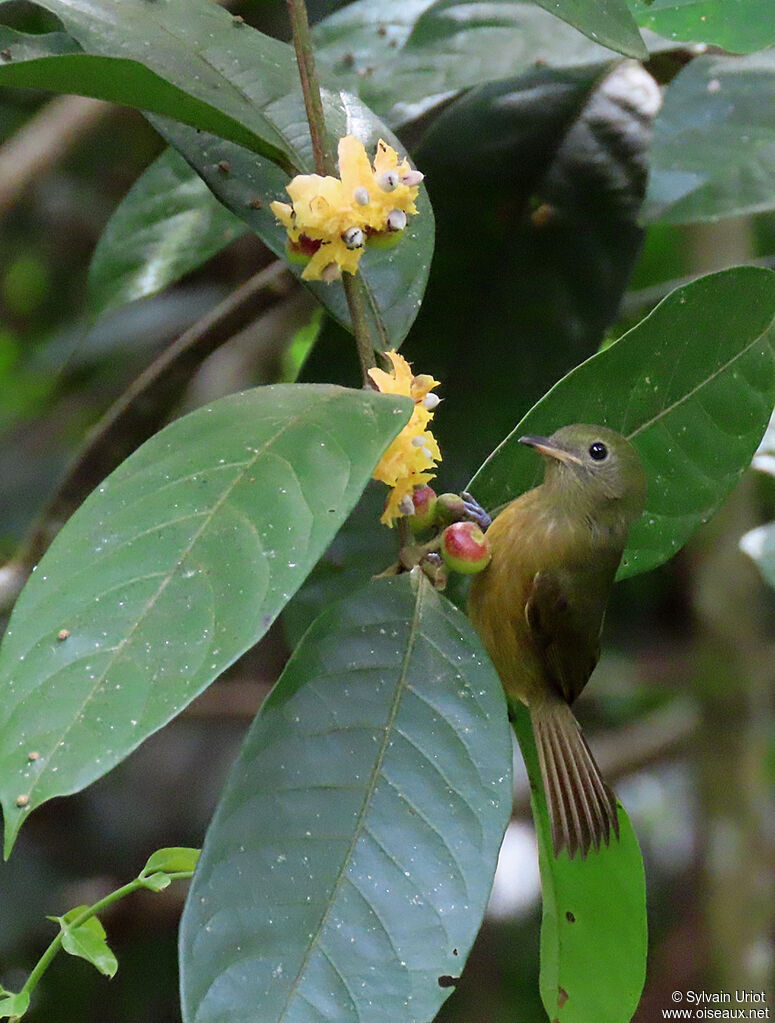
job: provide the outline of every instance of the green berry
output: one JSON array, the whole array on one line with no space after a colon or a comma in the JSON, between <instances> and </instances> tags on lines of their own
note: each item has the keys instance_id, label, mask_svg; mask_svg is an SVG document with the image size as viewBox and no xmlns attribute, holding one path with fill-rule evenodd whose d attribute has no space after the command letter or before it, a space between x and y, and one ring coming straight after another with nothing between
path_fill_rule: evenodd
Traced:
<instances>
[{"instance_id":1,"label":"green berry","mask_svg":"<svg viewBox=\"0 0 775 1023\"><path fill-rule=\"evenodd\" d=\"M436 519L439 524L443 525L459 521L465 516L465 502L458 494L450 493L444 493L438 497L436 509Z\"/></svg>"}]
</instances>

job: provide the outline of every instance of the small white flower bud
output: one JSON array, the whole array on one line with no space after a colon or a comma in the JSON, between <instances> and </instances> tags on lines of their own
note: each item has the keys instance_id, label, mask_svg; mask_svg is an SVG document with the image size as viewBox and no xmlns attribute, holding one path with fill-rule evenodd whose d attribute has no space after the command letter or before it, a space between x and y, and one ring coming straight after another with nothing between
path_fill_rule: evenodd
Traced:
<instances>
[{"instance_id":1,"label":"small white flower bud","mask_svg":"<svg viewBox=\"0 0 775 1023\"><path fill-rule=\"evenodd\" d=\"M407 224L407 215L401 210L395 209L387 216L387 226L388 230L397 232L404 230Z\"/></svg>"},{"instance_id":2,"label":"small white flower bud","mask_svg":"<svg viewBox=\"0 0 775 1023\"><path fill-rule=\"evenodd\" d=\"M411 170L400 177L400 183L408 187L418 186L424 179L424 174L416 170Z\"/></svg>"},{"instance_id":3,"label":"small white flower bud","mask_svg":"<svg viewBox=\"0 0 775 1023\"><path fill-rule=\"evenodd\" d=\"M398 171L392 170L383 172L377 179L377 182L381 189L386 192L392 192L397 188L399 181Z\"/></svg>"},{"instance_id":4,"label":"small white flower bud","mask_svg":"<svg viewBox=\"0 0 775 1023\"><path fill-rule=\"evenodd\" d=\"M353 226L344 231L342 235L343 240L348 249L355 249L363 246L365 239L363 231L358 226Z\"/></svg>"},{"instance_id":5,"label":"small white flower bud","mask_svg":"<svg viewBox=\"0 0 775 1023\"><path fill-rule=\"evenodd\" d=\"M418 447L422 447L425 443L425 439L424 435L420 435L413 437L411 442L413 446Z\"/></svg>"},{"instance_id":6,"label":"small white flower bud","mask_svg":"<svg viewBox=\"0 0 775 1023\"><path fill-rule=\"evenodd\" d=\"M429 461L433 461L433 455L429 448L425 447L421 448L422 453Z\"/></svg>"},{"instance_id":7,"label":"small white flower bud","mask_svg":"<svg viewBox=\"0 0 775 1023\"><path fill-rule=\"evenodd\" d=\"M369 193L365 187L362 186L355 189L354 196L355 201L360 205L365 206L369 204L370 200Z\"/></svg>"},{"instance_id":8,"label":"small white flower bud","mask_svg":"<svg viewBox=\"0 0 775 1023\"><path fill-rule=\"evenodd\" d=\"M412 515L415 511L414 501L410 495L406 495L399 504L399 509L403 515Z\"/></svg>"},{"instance_id":9,"label":"small white flower bud","mask_svg":"<svg viewBox=\"0 0 775 1023\"><path fill-rule=\"evenodd\" d=\"M434 393L429 393L422 399L422 404L425 409L432 412L439 404L441 399Z\"/></svg>"}]
</instances>

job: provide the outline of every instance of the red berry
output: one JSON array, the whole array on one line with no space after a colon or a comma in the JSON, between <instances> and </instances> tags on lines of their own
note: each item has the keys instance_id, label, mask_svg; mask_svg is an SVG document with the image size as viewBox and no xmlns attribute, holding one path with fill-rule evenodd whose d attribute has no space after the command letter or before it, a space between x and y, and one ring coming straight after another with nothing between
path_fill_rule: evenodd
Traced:
<instances>
[{"instance_id":1,"label":"red berry","mask_svg":"<svg viewBox=\"0 0 775 1023\"><path fill-rule=\"evenodd\" d=\"M415 511L409 518L409 524L414 532L419 532L427 528L433 523L436 510L436 493L429 485L414 487L412 498Z\"/></svg>"},{"instance_id":2,"label":"red berry","mask_svg":"<svg viewBox=\"0 0 775 1023\"><path fill-rule=\"evenodd\" d=\"M443 531L441 543L441 554L447 566L452 570L464 574L473 574L483 570L489 563L491 556L488 541L479 526L474 521L454 522Z\"/></svg>"}]
</instances>

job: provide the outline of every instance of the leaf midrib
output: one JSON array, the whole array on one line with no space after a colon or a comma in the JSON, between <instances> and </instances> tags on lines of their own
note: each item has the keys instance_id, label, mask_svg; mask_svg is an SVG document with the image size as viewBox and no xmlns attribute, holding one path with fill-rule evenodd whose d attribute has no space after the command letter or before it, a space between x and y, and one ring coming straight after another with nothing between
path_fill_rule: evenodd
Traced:
<instances>
[{"instance_id":1,"label":"leaf midrib","mask_svg":"<svg viewBox=\"0 0 775 1023\"><path fill-rule=\"evenodd\" d=\"M353 855L362 833L368 830L366 820L389 745L401 701L407 688L406 681L410 662L417 640L423 600L423 582L422 577L418 586L413 616L401 669L396 684L395 693L384 728L384 736L367 783L363 801L353 831L351 842L342 860L342 864L334 882L329 899L319 923L308 945L296 976L289 990L284 1007L277 1017L278 1021L285 1019L304 979L311 957L319 944L330 914L337 900L339 890L346 879Z\"/></svg>"},{"instance_id":2,"label":"leaf midrib","mask_svg":"<svg viewBox=\"0 0 775 1023\"><path fill-rule=\"evenodd\" d=\"M710 384L719 376L724 373L739 359L744 357L753 347L766 338L772 330L775 319L774 315L765 329L760 332L748 345L738 350L735 354L708 376L679 398L664 408L650 419L641 424L634 430L627 434L627 439L630 440L659 422L664 416L669 414L693 397ZM769 349L773 354L773 345L768 342Z\"/></svg>"}]
</instances>

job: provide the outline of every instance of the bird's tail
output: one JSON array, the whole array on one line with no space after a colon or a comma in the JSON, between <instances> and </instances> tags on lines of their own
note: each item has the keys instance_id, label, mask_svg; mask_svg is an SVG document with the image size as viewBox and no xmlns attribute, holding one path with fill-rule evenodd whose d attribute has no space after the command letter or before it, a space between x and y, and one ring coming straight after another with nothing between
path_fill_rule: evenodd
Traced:
<instances>
[{"instance_id":1,"label":"bird's tail","mask_svg":"<svg viewBox=\"0 0 775 1023\"><path fill-rule=\"evenodd\" d=\"M564 847L572 859L578 851L583 859L594 845L595 850L609 844L611 831L619 838L619 828L616 798L602 777L569 705L559 700L548 701L530 710L551 824L553 846L556 857Z\"/></svg>"}]
</instances>

